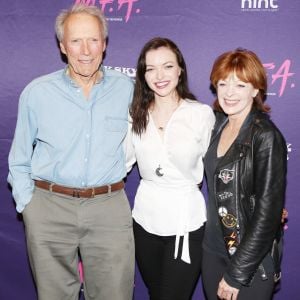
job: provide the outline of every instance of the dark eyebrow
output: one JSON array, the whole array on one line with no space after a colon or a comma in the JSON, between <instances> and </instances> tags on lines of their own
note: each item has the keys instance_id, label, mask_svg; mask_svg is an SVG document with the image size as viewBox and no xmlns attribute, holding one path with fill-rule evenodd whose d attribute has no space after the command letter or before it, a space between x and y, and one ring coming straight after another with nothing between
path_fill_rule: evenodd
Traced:
<instances>
[{"instance_id":1,"label":"dark eyebrow","mask_svg":"<svg viewBox=\"0 0 300 300\"><path fill-rule=\"evenodd\" d=\"M176 63L173 61L168 61L163 64L164 65L170 63Z\"/></svg>"},{"instance_id":2,"label":"dark eyebrow","mask_svg":"<svg viewBox=\"0 0 300 300\"><path fill-rule=\"evenodd\" d=\"M166 65L167 64L172 63L172 64L176 62L173 61L168 61L164 63L161 65ZM151 66L153 67L155 65L147 64L146 63L146 67Z\"/></svg>"}]
</instances>

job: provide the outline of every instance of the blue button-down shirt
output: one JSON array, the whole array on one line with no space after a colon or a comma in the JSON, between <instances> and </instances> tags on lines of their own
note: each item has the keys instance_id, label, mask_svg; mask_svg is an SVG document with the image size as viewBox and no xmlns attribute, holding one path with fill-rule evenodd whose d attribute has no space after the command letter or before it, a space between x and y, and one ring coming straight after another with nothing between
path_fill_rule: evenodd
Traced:
<instances>
[{"instance_id":1,"label":"blue button-down shirt","mask_svg":"<svg viewBox=\"0 0 300 300\"><path fill-rule=\"evenodd\" d=\"M86 99L81 88L72 81L70 77L66 74L66 70L61 70L36 79L25 88L20 97L18 117L15 134L9 157L9 171L8 180L12 187L17 211L21 212L31 199L34 186L34 179L47 181L66 186L81 188L106 185L120 181L126 175L124 154L122 145L127 129L128 108L132 99L133 83L128 77L116 71L110 70L102 70L104 74L100 82L94 85L88 99Z\"/></svg>"}]
</instances>

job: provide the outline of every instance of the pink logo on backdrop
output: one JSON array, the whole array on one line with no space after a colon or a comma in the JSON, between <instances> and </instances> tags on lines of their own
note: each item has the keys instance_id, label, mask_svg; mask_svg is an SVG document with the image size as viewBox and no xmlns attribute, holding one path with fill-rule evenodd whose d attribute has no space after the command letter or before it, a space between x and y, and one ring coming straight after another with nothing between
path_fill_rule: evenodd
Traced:
<instances>
[{"instance_id":1,"label":"pink logo on backdrop","mask_svg":"<svg viewBox=\"0 0 300 300\"><path fill-rule=\"evenodd\" d=\"M83 3L87 5L98 5L102 8L101 9L106 16L108 20L115 21L121 21L123 20L122 16L120 17L116 17L116 12L121 13L125 13L125 22L128 22L132 15L135 14L139 14L141 10L137 6L137 5L140 0L75 0L75 4Z\"/></svg>"},{"instance_id":2,"label":"pink logo on backdrop","mask_svg":"<svg viewBox=\"0 0 300 300\"><path fill-rule=\"evenodd\" d=\"M285 60L284 60L282 64L278 66L273 62L269 63L265 63L263 64L264 66L267 70L271 70L272 74L271 75L272 80L271 82L271 86L275 84L275 83L279 83L279 91L278 96L281 97L284 93L287 87L288 88L293 88L295 87L295 83L293 82L292 77L296 74L290 71L292 63L291 60L287 59ZM276 95L276 93L267 93L271 95Z\"/></svg>"}]
</instances>

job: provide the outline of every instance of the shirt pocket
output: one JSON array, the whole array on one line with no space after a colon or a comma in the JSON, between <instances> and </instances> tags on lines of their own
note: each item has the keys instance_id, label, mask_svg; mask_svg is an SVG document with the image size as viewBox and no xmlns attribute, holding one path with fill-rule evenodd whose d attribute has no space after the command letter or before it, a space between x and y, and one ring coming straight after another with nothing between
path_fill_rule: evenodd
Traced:
<instances>
[{"instance_id":1,"label":"shirt pocket","mask_svg":"<svg viewBox=\"0 0 300 300\"><path fill-rule=\"evenodd\" d=\"M105 154L109 156L113 156L117 155L118 152L122 151L122 143L125 137L127 129L127 121L126 119L108 116L106 116L105 119L105 130L106 132L104 140L104 150Z\"/></svg>"}]
</instances>

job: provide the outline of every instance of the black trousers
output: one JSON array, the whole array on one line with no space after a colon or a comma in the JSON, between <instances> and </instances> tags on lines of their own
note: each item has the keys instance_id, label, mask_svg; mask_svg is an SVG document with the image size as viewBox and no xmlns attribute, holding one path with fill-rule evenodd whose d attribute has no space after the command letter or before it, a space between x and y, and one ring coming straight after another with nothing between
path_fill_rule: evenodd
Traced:
<instances>
[{"instance_id":1,"label":"black trousers","mask_svg":"<svg viewBox=\"0 0 300 300\"><path fill-rule=\"evenodd\" d=\"M142 228L139 224L134 221L133 225L134 231L137 263L144 282L148 289L149 296L151 300L186 300L191 299L194 290L200 275L201 265L202 249L203 227L195 231L189 233L189 248L191 260L191 264L185 263L181 258L183 237L180 238L179 250L177 259L174 259L175 241L175 236L160 236L149 233Z\"/></svg>"},{"instance_id":2,"label":"black trousers","mask_svg":"<svg viewBox=\"0 0 300 300\"><path fill-rule=\"evenodd\" d=\"M229 262L229 259L223 257L207 251L203 250L202 273L202 277L203 285L206 297L207 300L220 300L217 295L217 291L219 283L221 280ZM268 300L272 299L274 289L274 285L273 274L268 274L268 280L262 280L260 274L257 272L254 277L252 284L248 287L244 286L240 289L238 296L238 300Z\"/></svg>"}]
</instances>

